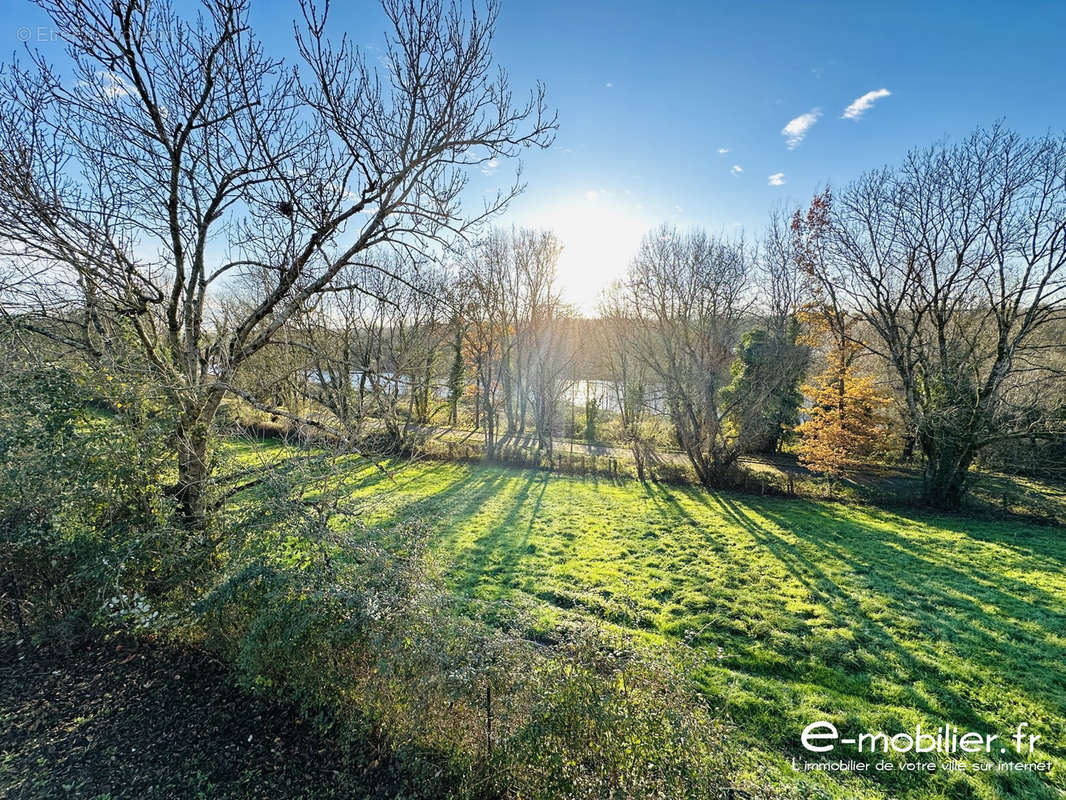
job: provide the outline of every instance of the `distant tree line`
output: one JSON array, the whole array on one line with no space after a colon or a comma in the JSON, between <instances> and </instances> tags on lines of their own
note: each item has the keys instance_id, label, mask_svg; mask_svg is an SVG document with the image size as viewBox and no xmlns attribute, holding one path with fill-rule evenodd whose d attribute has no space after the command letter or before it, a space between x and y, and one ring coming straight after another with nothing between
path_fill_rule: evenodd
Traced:
<instances>
[{"instance_id":1,"label":"distant tree line","mask_svg":"<svg viewBox=\"0 0 1066 800\"><path fill-rule=\"evenodd\" d=\"M367 453L408 454L441 427L474 431L489 459L516 442L552 460L561 435L627 448L640 477L664 447L680 451L704 486L735 484L743 456L793 446L803 464L834 476L877 458L921 459L926 502L946 509L959 506L972 465L1000 465L1048 475L1065 455L1066 138L1019 136L1001 125L908 154L900 165L874 170L836 192L822 191L805 210L773 215L764 234L753 240L661 226L646 233L623 279L606 292L596 320L581 319L562 300L556 266L562 245L550 231L484 226L522 187L517 182L471 216L458 205L469 168L551 142L556 123L539 88L519 103L493 67L489 45L496 12L471 17L443 3L385 2L390 30L384 61L372 64L346 42L329 44L325 13L307 4L297 29L300 69L287 69L267 56L248 28L245 2L213 0L195 23L162 5L42 2L66 46L76 80L61 79L38 51L0 76L0 295L7 327L58 357L73 355L156 388L172 422L177 496L190 527L201 526L208 510L216 413L230 401Z\"/></svg>"},{"instance_id":2,"label":"distant tree line","mask_svg":"<svg viewBox=\"0 0 1066 800\"><path fill-rule=\"evenodd\" d=\"M319 337L297 336L296 348L314 358L285 357L304 382L298 394L329 410L349 434L376 432L386 450L403 450L430 427L463 425L479 432L490 459L501 444L520 440L551 458L557 436L581 434L567 422L578 402L586 433L612 419L610 444L627 447L640 477L659 448L671 445L684 454L699 481L710 488L734 485L743 455L772 453L791 440L801 461L819 472L838 476L873 459L921 460L926 502L942 508L959 506L972 464L1023 465L1028 471L1052 476L1063 449L1066 249L1066 142L1056 138L1025 139L997 125L957 143L913 152L900 167L868 173L835 197L828 189L791 215L774 214L763 236L749 240L663 226L646 233L624 279L606 291L596 319L579 320L560 298L556 268L561 245L548 231L495 229L448 257L427 263L374 265L355 294L332 294L317 310Z\"/></svg>"}]
</instances>

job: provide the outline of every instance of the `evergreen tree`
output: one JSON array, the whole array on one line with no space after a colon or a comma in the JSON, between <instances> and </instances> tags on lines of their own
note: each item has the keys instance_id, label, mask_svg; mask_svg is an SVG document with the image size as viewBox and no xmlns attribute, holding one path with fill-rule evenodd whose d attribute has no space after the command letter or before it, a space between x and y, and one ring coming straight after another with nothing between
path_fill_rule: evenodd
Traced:
<instances>
[{"instance_id":1,"label":"evergreen tree","mask_svg":"<svg viewBox=\"0 0 1066 800\"><path fill-rule=\"evenodd\" d=\"M744 335L731 368L733 380L722 392L723 401L732 404L731 418L745 452L776 453L784 436L799 423L798 411L803 399L799 386L806 370L809 358L809 349L798 341L798 325L794 319L782 333L774 334L757 327Z\"/></svg>"}]
</instances>

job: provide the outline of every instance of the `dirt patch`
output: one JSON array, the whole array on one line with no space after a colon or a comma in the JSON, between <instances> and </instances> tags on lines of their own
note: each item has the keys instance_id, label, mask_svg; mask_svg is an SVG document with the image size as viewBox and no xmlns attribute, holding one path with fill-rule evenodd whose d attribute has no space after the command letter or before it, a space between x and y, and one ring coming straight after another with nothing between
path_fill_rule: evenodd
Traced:
<instances>
[{"instance_id":1,"label":"dirt patch","mask_svg":"<svg viewBox=\"0 0 1066 800\"><path fill-rule=\"evenodd\" d=\"M381 766L372 747L358 754L344 749L289 706L257 698L236 687L227 671L204 653L130 639L82 641L73 646L16 647L13 639L0 637L0 797L15 798L371 798L411 797L416 794L390 765Z\"/></svg>"}]
</instances>

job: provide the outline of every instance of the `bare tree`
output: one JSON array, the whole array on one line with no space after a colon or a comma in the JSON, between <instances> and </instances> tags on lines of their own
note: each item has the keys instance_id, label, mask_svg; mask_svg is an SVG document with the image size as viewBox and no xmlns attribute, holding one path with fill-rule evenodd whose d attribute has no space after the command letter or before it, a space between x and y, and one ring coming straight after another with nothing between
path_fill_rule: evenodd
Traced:
<instances>
[{"instance_id":1,"label":"bare tree","mask_svg":"<svg viewBox=\"0 0 1066 800\"><path fill-rule=\"evenodd\" d=\"M533 419L539 449L545 451L551 457L559 404L567 389L574 344L572 332L568 322L571 312L562 302L556 280L558 259L563 247L549 230L521 229L511 233L513 260L517 291L513 303L515 311L513 322L516 340L511 361L514 378L514 395L517 408L517 433L521 434L525 428L528 406L532 403Z\"/></svg>"},{"instance_id":2,"label":"bare tree","mask_svg":"<svg viewBox=\"0 0 1066 800\"><path fill-rule=\"evenodd\" d=\"M804 253L805 243L802 237L803 227L797 228L795 217L790 218L780 210L773 210L759 246L756 259L760 285L759 300L759 314L765 318L767 327L773 335L786 336L799 311L812 301L809 283L804 267Z\"/></svg>"},{"instance_id":3,"label":"bare tree","mask_svg":"<svg viewBox=\"0 0 1066 800\"><path fill-rule=\"evenodd\" d=\"M857 317L872 334L864 344L893 367L910 429L925 458L925 500L938 507L957 508L965 491L968 471L976 455L991 443L1008 438L1041 435L1049 418L1022 414L1012 400L1049 377L1063 344L1038 335L1066 313L1066 137L1026 139L998 125L977 131L963 141L911 152L899 168L873 171L852 184L833 205L824 256L813 262L813 274L832 295L833 306L843 315Z\"/></svg>"},{"instance_id":4,"label":"bare tree","mask_svg":"<svg viewBox=\"0 0 1066 800\"><path fill-rule=\"evenodd\" d=\"M446 306L445 275L432 265L417 266L395 257L385 259L380 266L351 267L341 274L345 289L324 294L312 311L297 318L295 337L286 336L263 351L272 365L281 353L290 352L284 360L292 365L297 390L329 424L340 425L344 442L365 452L392 453L409 451L414 434L424 434L431 417L444 339ZM324 421L320 418L296 420L313 426ZM272 388L260 385L255 392L261 397ZM248 369L254 376L260 369Z\"/></svg>"},{"instance_id":5,"label":"bare tree","mask_svg":"<svg viewBox=\"0 0 1066 800\"><path fill-rule=\"evenodd\" d=\"M714 488L728 483L741 449L727 420L735 404L722 401L720 390L728 383L742 320L752 304L750 295L751 259L742 242L716 238L699 229L685 233L664 225L646 235L630 267L626 285L627 315L634 322L635 348L646 369L661 387L678 442L704 485Z\"/></svg>"},{"instance_id":6,"label":"bare tree","mask_svg":"<svg viewBox=\"0 0 1066 800\"><path fill-rule=\"evenodd\" d=\"M503 414L503 439L524 433L530 405L539 448L551 452L551 435L568 365L571 340L564 322L571 312L561 302L556 282L556 267L561 247L552 232L531 229L494 229L469 249L463 269L464 303L465 313L457 327L465 331L467 350L472 356L477 377L476 422L484 421L487 454L494 455L498 435L496 411Z\"/></svg>"},{"instance_id":7,"label":"bare tree","mask_svg":"<svg viewBox=\"0 0 1066 800\"><path fill-rule=\"evenodd\" d=\"M537 447L551 459L554 452L554 440L559 423L560 404L571 387L576 343L572 327L572 320L563 314L556 313L541 319L531 333L531 340L527 346L531 354L527 368L528 397L532 405L533 419L537 440Z\"/></svg>"},{"instance_id":8,"label":"bare tree","mask_svg":"<svg viewBox=\"0 0 1066 800\"><path fill-rule=\"evenodd\" d=\"M465 299L463 321L464 345L472 363L476 388L475 405L475 426L483 429L486 457L495 458L499 433L499 415L504 405L505 390L503 376L512 341L506 310L507 282L509 274L509 243L500 231L494 231L465 253L461 280Z\"/></svg>"},{"instance_id":9,"label":"bare tree","mask_svg":"<svg viewBox=\"0 0 1066 800\"><path fill-rule=\"evenodd\" d=\"M268 56L249 28L247 0L203 0L198 15L183 18L168 4L121 0L38 0L67 49L71 74L63 75L37 51L5 71L0 86L0 252L16 272L3 298L5 309L42 334L97 355L127 330L135 337L176 412L177 493L190 526L202 526L209 469L209 426L241 367L324 292L344 290L337 278L373 248L388 245L424 252L501 208L522 187L517 183L491 200L474 220L463 216L459 201L470 166L550 143L555 124L539 88L516 104L503 73L496 70L491 47L497 9L493 0L477 14L440 0L384 0L390 27L381 64L367 58L345 38L333 44L327 36L327 7L303 1L296 36L302 64L291 69ZM248 294L235 303L228 296L238 285Z\"/></svg>"},{"instance_id":10,"label":"bare tree","mask_svg":"<svg viewBox=\"0 0 1066 800\"><path fill-rule=\"evenodd\" d=\"M650 367L640 356L637 347L637 321L634 317L634 310L627 302L624 285L619 283L606 292L599 308L602 323L597 328L604 366L620 418L623 440L631 451L639 480L645 480L648 466L654 455L652 440L646 429L646 421L651 411L650 401L653 390Z\"/></svg>"},{"instance_id":11,"label":"bare tree","mask_svg":"<svg viewBox=\"0 0 1066 800\"><path fill-rule=\"evenodd\" d=\"M349 272L366 271L351 267L345 271L345 290L327 294L312 311L301 316L297 323L301 332L299 346L304 348L303 367L313 375L305 387L311 401L326 411L344 429L344 438L350 443L361 443L364 437L364 426L369 416L369 381L366 367L380 347L380 322L373 313L380 308L380 297ZM380 279L380 272L365 277Z\"/></svg>"}]
</instances>

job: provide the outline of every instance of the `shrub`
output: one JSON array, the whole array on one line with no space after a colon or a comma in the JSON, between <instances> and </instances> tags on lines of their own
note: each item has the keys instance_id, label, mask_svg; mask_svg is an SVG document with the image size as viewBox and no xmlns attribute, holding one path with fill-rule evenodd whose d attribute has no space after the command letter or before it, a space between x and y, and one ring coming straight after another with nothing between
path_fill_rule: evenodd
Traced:
<instances>
[{"instance_id":1,"label":"shrub","mask_svg":"<svg viewBox=\"0 0 1066 800\"><path fill-rule=\"evenodd\" d=\"M171 523L174 508L163 481L167 462L165 425L137 387L117 385L88 368L54 365L10 367L0 385L0 561L6 566L8 591L18 596L25 623L41 623L74 613L108 623L156 623L162 599L185 590L204 557L199 545L182 538Z\"/></svg>"},{"instance_id":2,"label":"shrub","mask_svg":"<svg viewBox=\"0 0 1066 800\"><path fill-rule=\"evenodd\" d=\"M530 798L706 798L719 796L729 782L724 728L671 660L648 649L635 649L595 628L581 628L549 656L541 659L527 686L523 686L523 699L531 704L521 726L503 744L498 781L499 791Z\"/></svg>"}]
</instances>

